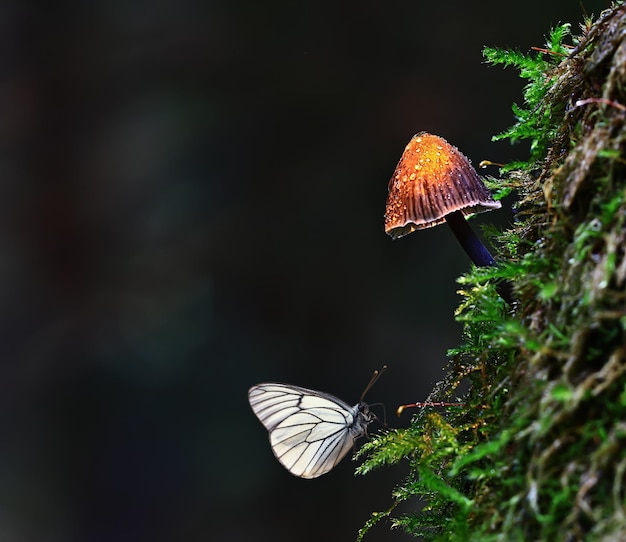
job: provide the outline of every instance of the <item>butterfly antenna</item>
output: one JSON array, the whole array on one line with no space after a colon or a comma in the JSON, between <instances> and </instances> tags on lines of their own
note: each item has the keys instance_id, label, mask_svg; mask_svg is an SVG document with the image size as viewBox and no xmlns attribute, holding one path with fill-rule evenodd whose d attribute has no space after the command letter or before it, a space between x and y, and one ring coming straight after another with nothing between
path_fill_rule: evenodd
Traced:
<instances>
[{"instance_id":1,"label":"butterfly antenna","mask_svg":"<svg viewBox=\"0 0 626 542\"><path fill-rule=\"evenodd\" d=\"M368 384L365 388L360 398L360 402L362 402L365 396L379 378L384 372L387 368L386 364L379 370L375 370Z\"/></svg>"}]
</instances>

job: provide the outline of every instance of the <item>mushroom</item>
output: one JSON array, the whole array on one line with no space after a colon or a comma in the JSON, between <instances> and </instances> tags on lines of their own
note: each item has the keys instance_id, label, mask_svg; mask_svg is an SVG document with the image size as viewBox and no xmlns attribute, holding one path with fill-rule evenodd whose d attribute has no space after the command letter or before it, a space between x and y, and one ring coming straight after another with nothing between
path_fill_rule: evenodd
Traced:
<instances>
[{"instance_id":1,"label":"mushroom","mask_svg":"<svg viewBox=\"0 0 626 542\"><path fill-rule=\"evenodd\" d=\"M422 131L414 136L406 147L389 183L385 217L385 232L395 240L414 231L428 228L446 222L473 263L478 266L490 266L497 265L495 260L466 221L466 216L501 208L501 203L494 200L467 158L456 148L440 137ZM509 302L510 296L505 293L504 298Z\"/></svg>"},{"instance_id":2,"label":"mushroom","mask_svg":"<svg viewBox=\"0 0 626 542\"><path fill-rule=\"evenodd\" d=\"M415 135L406 147L390 181L385 216L385 232L395 240L414 231L428 228L447 222L456 237L472 261L478 266L496 265L495 260L465 220L465 216L501 208L500 202L494 200L467 158L456 148L440 137L424 132Z\"/></svg>"}]
</instances>

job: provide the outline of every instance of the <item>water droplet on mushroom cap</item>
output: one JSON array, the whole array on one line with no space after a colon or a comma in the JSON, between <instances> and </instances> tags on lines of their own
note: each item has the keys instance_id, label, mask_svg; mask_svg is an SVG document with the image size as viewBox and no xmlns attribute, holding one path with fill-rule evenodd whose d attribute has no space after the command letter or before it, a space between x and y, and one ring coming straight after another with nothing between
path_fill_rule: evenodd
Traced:
<instances>
[{"instance_id":1,"label":"water droplet on mushroom cap","mask_svg":"<svg viewBox=\"0 0 626 542\"><path fill-rule=\"evenodd\" d=\"M500 202L494 200L468 159L456 148L440 137L424 132L415 135L406 147L390 181L385 216L385 232L395 239L417 230L432 227L444 222L446 215L459 211L465 216L500 208Z\"/></svg>"}]
</instances>

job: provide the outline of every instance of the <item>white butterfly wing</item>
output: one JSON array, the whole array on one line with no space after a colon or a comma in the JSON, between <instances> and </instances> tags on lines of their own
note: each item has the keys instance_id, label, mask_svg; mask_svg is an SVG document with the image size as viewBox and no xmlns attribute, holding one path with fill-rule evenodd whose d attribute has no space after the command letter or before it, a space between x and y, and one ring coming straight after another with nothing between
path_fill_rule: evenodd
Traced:
<instances>
[{"instance_id":1,"label":"white butterfly wing","mask_svg":"<svg viewBox=\"0 0 626 542\"><path fill-rule=\"evenodd\" d=\"M269 432L270 442L274 454L284 467L294 475L304 478L313 478L323 475L334 467L348 452L353 446L355 439L364 434L367 424L374 418L363 404L352 407L331 395L301 387L275 383L267 383L254 386L249 390L249 402L254 412Z\"/></svg>"}]
</instances>

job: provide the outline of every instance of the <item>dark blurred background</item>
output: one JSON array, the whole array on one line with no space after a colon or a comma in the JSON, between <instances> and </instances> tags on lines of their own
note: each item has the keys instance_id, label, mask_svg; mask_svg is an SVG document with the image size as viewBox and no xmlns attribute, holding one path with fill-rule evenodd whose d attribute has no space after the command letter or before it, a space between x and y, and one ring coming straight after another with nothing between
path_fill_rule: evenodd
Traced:
<instances>
[{"instance_id":1,"label":"dark blurred background","mask_svg":"<svg viewBox=\"0 0 626 542\"><path fill-rule=\"evenodd\" d=\"M347 459L331 473L312 482L293 478L273 459L264 429L248 408L247 387L260 381L278 380L331 392L354 405L373 370L386 363L390 369L367 398L385 403L390 414L399 403L424 400L443 373L447 350L461 342L461 329L452 316L459 301L455 279L471 265L446 227L436 228L394 242L382 232L387 183L409 138L423 129L443 136L473 160L504 162L525 155L527 148L489 140L512 123L511 102L520 102L523 83L514 71L485 66L481 53L484 45L527 49L543 45L552 24L569 20L576 30L583 17L579 0L481 1L288 2L171 0L34 3L14 0L0 3L1 276L0 463L0 541L350 541L372 512L390 506L390 493L407 471L404 465L356 478ZM372 531L368 541L409 539L383 524ZM477 220L507 225L511 201ZM584 9L597 15L607 2L583 0ZM409 422L390 415L390 426L401 427Z\"/></svg>"}]
</instances>

